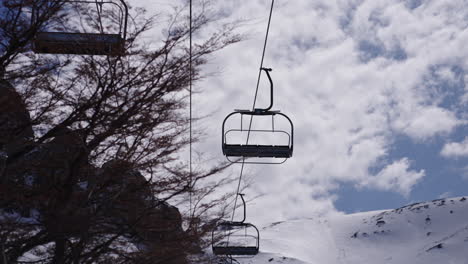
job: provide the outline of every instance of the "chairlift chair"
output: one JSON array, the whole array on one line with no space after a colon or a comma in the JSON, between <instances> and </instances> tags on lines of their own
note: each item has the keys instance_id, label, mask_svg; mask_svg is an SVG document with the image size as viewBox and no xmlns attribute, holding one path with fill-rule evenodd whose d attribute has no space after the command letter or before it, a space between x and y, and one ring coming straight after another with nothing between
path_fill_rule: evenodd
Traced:
<instances>
[{"instance_id":1,"label":"chairlift chair","mask_svg":"<svg viewBox=\"0 0 468 264\"><path fill-rule=\"evenodd\" d=\"M252 224L248 223L245 223L246 215L246 206L245 201L242 194L237 194L241 197L243 204L244 212L242 221L224 221L217 224L215 228L212 232L212 250L215 255L220 256L252 256L258 254L259 250L259 243L260 237L258 228ZM246 239L253 243L246 245L240 245L236 244L233 240L240 237ZM215 234L215 233L219 232L223 232L224 236L221 241L214 242L216 241ZM254 231L254 233L250 235L246 234L249 229ZM244 231L244 234L236 234L236 231Z\"/></svg>"},{"instance_id":2,"label":"chairlift chair","mask_svg":"<svg viewBox=\"0 0 468 264\"><path fill-rule=\"evenodd\" d=\"M270 106L266 108L257 108L253 111L247 110L235 110L224 119L222 127L222 151L229 161L235 163L240 161L232 159L232 157L244 158L241 162L250 163L257 163L278 164L282 163L292 156L293 152L293 133L294 127L290 118L279 111L270 110L273 105L273 82L269 72L272 70L268 68L262 68L266 73L270 83ZM257 144L247 141L246 143L240 142L233 143L228 138L229 133L236 133L238 132L248 132L250 136L250 132L258 133L262 133L266 136L269 134L282 134L286 136L287 141L277 144ZM262 130L256 129L245 129L242 124L243 117L244 115L251 116L271 116L272 122L271 129L266 129ZM274 124L275 117L279 117L278 116L286 120L289 125L289 130L279 130L275 129ZM226 129L227 121L235 117L235 116L240 117L240 128L232 129ZM249 162L245 161L245 158L279 158L283 160L279 162L269 161L271 162Z\"/></svg>"},{"instance_id":3,"label":"chairlift chair","mask_svg":"<svg viewBox=\"0 0 468 264\"><path fill-rule=\"evenodd\" d=\"M99 21L101 29L101 33L87 33L81 32L77 33L67 32L52 32L46 31L38 32L33 43L33 51L36 53L61 54L103 55L114 56L124 55L124 48L127 30L128 10L126 3L122 0L118 3L111 0L105 1L87 1L71 0L64 2L71 3L77 3L84 4L95 3L98 10ZM104 4L112 4L118 7L120 13L119 32L115 34L105 33L102 24L101 18L102 6ZM34 20L34 10L32 18Z\"/></svg>"}]
</instances>

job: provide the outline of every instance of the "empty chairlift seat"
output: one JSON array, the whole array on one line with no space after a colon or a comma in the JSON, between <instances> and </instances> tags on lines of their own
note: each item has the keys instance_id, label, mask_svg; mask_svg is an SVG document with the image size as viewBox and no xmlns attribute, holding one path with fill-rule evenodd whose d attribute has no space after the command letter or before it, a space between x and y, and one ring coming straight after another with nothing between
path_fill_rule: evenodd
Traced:
<instances>
[{"instance_id":1,"label":"empty chairlift seat","mask_svg":"<svg viewBox=\"0 0 468 264\"><path fill-rule=\"evenodd\" d=\"M256 158L280 158L287 159L293 156L293 125L289 117L277 111L258 111L236 110L225 118L222 128L222 150L224 155L229 159L229 157ZM227 127L227 121L232 118L235 118L236 114L242 120L242 115L259 116L270 116L273 118L276 116L286 119L289 126L286 130L275 129L273 125L269 128L262 130L239 128L229 129ZM270 142L273 144L258 144L251 139L247 142L241 142L237 141L233 142L229 137L229 133L253 133L262 134L265 141L271 134L280 134L285 135L283 142Z\"/></svg>"},{"instance_id":2,"label":"empty chairlift seat","mask_svg":"<svg viewBox=\"0 0 468 264\"><path fill-rule=\"evenodd\" d=\"M252 224L248 223L245 223L246 215L246 204L242 194L237 194L241 197L243 205L243 217L242 221L223 221L218 223L212 232L212 248L213 254L220 256L252 256L258 254L260 242L260 236L258 228Z\"/></svg>"},{"instance_id":3,"label":"empty chairlift seat","mask_svg":"<svg viewBox=\"0 0 468 264\"><path fill-rule=\"evenodd\" d=\"M212 248L213 254L224 256L250 256L258 254L259 250L259 229L252 224L241 222L234 222L229 221L225 222L220 222L212 233L212 242L213 240Z\"/></svg>"},{"instance_id":4,"label":"empty chairlift seat","mask_svg":"<svg viewBox=\"0 0 468 264\"><path fill-rule=\"evenodd\" d=\"M105 55L112 56L124 55L125 51L125 45L127 28L128 12L128 8L126 4L123 0L109 0L105 1L91 0L69 0L64 3L73 3L82 5L91 4L95 5L97 9L96 15L99 22L99 32L67 32L63 31L57 32L52 32L46 28L46 29L37 33L33 42L33 51L36 53L59 54ZM113 7L119 15L118 22L109 20L103 21L101 16L103 5ZM118 28L118 32L111 33L104 30L109 27L107 23L119 23L112 28ZM33 8L33 15L35 12Z\"/></svg>"},{"instance_id":5,"label":"empty chairlift seat","mask_svg":"<svg viewBox=\"0 0 468 264\"><path fill-rule=\"evenodd\" d=\"M212 248L213 254L217 255L232 256L251 256L255 255L259 253L259 232L257 228L253 225L249 223L231 222L225 222L218 225L217 228L222 230L228 227L224 236L218 243L213 244ZM251 229L250 234L246 234L245 229Z\"/></svg>"},{"instance_id":6,"label":"empty chairlift seat","mask_svg":"<svg viewBox=\"0 0 468 264\"><path fill-rule=\"evenodd\" d=\"M232 160L230 157L242 158L241 162L246 163L275 164L281 164L293 155L293 133L294 128L291 119L286 115L278 111L269 110L273 107L273 82L270 73L273 70L269 68L261 68L267 75L270 85L270 103L268 107L264 108L256 108L252 111L248 110L235 110L224 119L222 126L222 149L223 153L230 162L238 163L239 159ZM264 129L252 129L253 117L264 117L271 118L271 126ZM243 142L233 140L228 136L231 134L242 133L246 134ZM283 119L281 124L286 124L287 127L281 127L275 130L275 120L278 116ZM250 116L250 121L248 129L243 128L243 115ZM260 141L254 142L257 140L251 138L251 133L261 134ZM236 125L232 126L231 120L237 118L240 120L240 127ZM245 158L258 158L264 160L258 161L245 161ZM283 139L279 143L276 135L283 135ZM278 158L283 159L280 162L272 160ZM262 158L271 158L269 160Z\"/></svg>"}]
</instances>

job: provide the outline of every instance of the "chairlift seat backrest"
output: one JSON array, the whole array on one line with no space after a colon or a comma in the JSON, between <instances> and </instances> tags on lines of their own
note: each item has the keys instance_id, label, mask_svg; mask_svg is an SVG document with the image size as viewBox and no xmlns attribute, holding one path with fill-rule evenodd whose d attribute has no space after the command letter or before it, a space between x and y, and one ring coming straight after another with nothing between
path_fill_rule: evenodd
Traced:
<instances>
[{"instance_id":1,"label":"chairlift seat backrest","mask_svg":"<svg viewBox=\"0 0 468 264\"><path fill-rule=\"evenodd\" d=\"M87 33L77 33L55 32L39 32L36 37L33 48L36 53L65 54L101 55L117 56L122 54L124 50L124 39L118 34L109 34Z\"/></svg>"}]
</instances>

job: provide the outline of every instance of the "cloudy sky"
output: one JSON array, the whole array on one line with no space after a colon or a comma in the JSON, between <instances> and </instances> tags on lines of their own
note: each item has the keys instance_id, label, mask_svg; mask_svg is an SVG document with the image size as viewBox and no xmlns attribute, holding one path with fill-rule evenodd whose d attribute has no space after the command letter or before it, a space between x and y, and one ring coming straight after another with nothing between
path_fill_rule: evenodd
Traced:
<instances>
[{"instance_id":1,"label":"cloudy sky","mask_svg":"<svg viewBox=\"0 0 468 264\"><path fill-rule=\"evenodd\" d=\"M276 0L264 65L273 68L272 76L275 83L275 108L291 117L295 125L295 142L293 158L281 165L248 165L246 171L252 185L246 192L249 198L258 197L248 204L250 222L266 222L340 212L348 213L399 207L409 203L445 197L467 195L468 177L468 88L465 84L468 80L468 0ZM212 160L222 160L220 136L222 120L234 109L249 109L252 105L270 4L270 0L231 0L211 2L220 21L247 20L239 30L247 35L247 40L231 46L213 56L205 68L205 72L216 72L216 75L196 84L196 89L203 92L194 97L194 112L199 116L212 114L195 125L206 130L206 138L194 147ZM148 2L133 0L135 6L143 4L150 10L165 10L173 0ZM260 105L268 100L267 79L263 75L259 99ZM230 173L239 174L241 165L235 165ZM193 0L196 9L198 0Z\"/></svg>"}]
</instances>

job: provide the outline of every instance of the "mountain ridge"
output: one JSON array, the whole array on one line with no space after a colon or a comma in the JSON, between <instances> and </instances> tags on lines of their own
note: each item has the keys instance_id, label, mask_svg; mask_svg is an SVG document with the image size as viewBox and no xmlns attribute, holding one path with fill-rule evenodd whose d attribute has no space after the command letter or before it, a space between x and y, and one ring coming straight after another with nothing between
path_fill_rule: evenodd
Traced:
<instances>
[{"instance_id":1,"label":"mountain ridge","mask_svg":"<svg viewBox=\"0 0 468 264\"><path fill-rule=\"evenodd\" d=\"M456 197L415 203L394 209L365 212L360 213L275 222L261 227L260 254L252 258L242 258L236 259L242 264L257 264L261 263L280 264L360 264L364 263L383 264L404 263L413 264L468 264L468 201L466 197Z\"/></svg>"}]
</instances>

